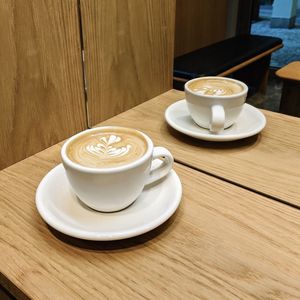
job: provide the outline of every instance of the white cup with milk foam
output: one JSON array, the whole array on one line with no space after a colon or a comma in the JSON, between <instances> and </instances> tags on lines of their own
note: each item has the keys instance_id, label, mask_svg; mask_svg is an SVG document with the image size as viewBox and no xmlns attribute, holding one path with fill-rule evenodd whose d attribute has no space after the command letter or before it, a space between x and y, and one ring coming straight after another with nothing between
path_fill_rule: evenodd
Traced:
<instances>
[{"instance_id":1,"label":"white cup with milk foam","mask_svg":"<svg viewBox=\"0 0 300 300\"><path fill-rule=\"evenodd\" d=\"M226 128L235 123L241 111L246 100L248 89L247 85L240 81L231 78L212 76L207 77L202 77L190 80L185 85L185 92L188 110L195 123L204 128L208 129L213 133L221 133Z\"/></svg>"}]
</instances>

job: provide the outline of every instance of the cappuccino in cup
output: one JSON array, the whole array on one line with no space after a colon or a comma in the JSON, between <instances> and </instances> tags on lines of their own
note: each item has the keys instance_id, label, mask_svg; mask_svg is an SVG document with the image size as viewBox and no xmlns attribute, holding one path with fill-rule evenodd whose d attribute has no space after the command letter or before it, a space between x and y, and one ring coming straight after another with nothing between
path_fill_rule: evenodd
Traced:
<instances>
[{"instance_id":1,"label":"cappuccino in cup","mask_svg":"<svg viewBox=\"0 0 300 300\"><path fill-rule=\"evenodd\" d=\"M237 119L242 109L245 102L248 90L247 85L240 81L234 79L223 77L212 76L208 77L201 77L188 81L185 85L185 91L187 106L191 117L197 125L209 129L211 132L216 134L222 132L222 130L232 125Z\"/></svg>"},{"instance_id":2,"label":"cappuccino in cup","mask_svg":"<svg viewBox=\"0 0 300 300\"><path fill-rule=\"evenodd\" d=\"M75 139L68 145L67 152L67 156L74 162L82 166L94 168L111 168L124 165L132 162L142 157L146 153L147 147L147 142L143 136L135 130L119 128L115 129L109 129L87 133Z\"/></svg>"},{"instance_id":3,"label":"cappuccino in cup","mask_svg":"<svg viewBox=\"0 0 300 300\"><path fill-rule=\"evenodd\" d=\"M169 151L162 147L154 147L153 143L149 137L143 133L137 130L129 128L114 126L107 126L87 130L77 134L69 139L63 146L61 152L62 160L70 186L81 201L91 208L104 212L111 212L120 210L125 208L134 202L141 193L145 185L150 184L162 178L168 174L172 168L173 161L173 157ZM158 167L152 168L152 161L159 158L161 162Z\"/></svg>"},{"instance_id":4,"label":"cappuccino in cup","mask_svg":"<svg viewBox=\"0 0 300 300\"><path fill-rule=\"evenodd\" d=\"M197 94L201 95L214 96L228 96L237 94L242 92L244 87L239 84L239 83L218 78L218 79L213 78L211 79L205 79L192 82L188 86L190 90L191 90Z\"/></svg>"}]
</instances>

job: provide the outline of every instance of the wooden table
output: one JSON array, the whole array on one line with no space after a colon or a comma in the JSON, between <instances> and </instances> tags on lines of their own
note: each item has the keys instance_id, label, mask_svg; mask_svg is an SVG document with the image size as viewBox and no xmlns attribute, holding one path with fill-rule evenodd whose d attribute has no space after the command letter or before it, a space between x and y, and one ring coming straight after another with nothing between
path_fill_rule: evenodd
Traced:
<instances>
[{"instance_id":1,"label":"wooden table","mask_svg":"<svg viewBox=\"0 0 300 300\"><path fill-rule=\"evenodd\" d=\"M252 164L259 170L259 164L255 160L263 161L259 155L272 158L282 156L284 140L289 158L295 160L289 174L291 179L299 161L292 156L291 148L297 151L296 144L285 135L280 141L270 128L258 137L245 141L215 145L186 138L177 134L166 127L160 114L163 107L181 97L181 93L172 91L123 114L105 123L135 125L148 133L158 145L167 145L179 162L174 167L182 182L183 188L182 202L176 213L165 223L158 228L141 236L121 241L109 242L89 242L68 237L47 226L40 217L35 206L35 191L40 181L47 172L60 162L59 153L61 144L51 147L0 172L0 254L0 283L16 297L22 299L233 299L300 299L300 211L293 196L299 185L291 192L288 185L280 195L285 201L275 201L275 196L267 194L274 188L276 194L280 192L277 186L284 177L273 179L273 174L280 176L279 168L285 173L288 167L280 166L264 170L268 163L261 165L260 172L271 175L272 180L264 181L260 175L251 188L250 176L240 174L247 171L247 161L253 152ZM279 130L288 131L298 120L267 112L268 121L271 128L277 124ZM266 188L261 193L253 192L257 186ZM153 113L153 119L149 122L148 115ZM267 147L273 140L274 148ZM221 160L218 165L212 158ZM280 121L288 127L281 128ZM278 159L278 165L284 161ZM243 157L242 152L248 153ZM242 185L248 186L247 190Z\"/></svg>"}]
</instances>

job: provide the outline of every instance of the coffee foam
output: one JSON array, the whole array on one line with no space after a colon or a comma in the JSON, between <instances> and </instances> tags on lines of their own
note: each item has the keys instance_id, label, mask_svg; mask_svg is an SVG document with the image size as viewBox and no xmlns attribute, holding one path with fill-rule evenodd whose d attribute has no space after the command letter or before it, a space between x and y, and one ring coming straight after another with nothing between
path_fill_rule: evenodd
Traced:
<instances>
[{"instance_id":1,"label":"coffee foam","mask_svg":"<svg viewBox=\"0 0 300 300\"><path fill-rule=\"evenodd\" d=\"M109 168L124 165L132 162L140 158L146 153L147 147L147 142L143 136L134 130L126 129L104 129L106 130L93 131L77 138L75 140L71 141L67 148L67 156L74 162L83 166L95 168Z\"/></svg>"},{"instance_id":2,"label":"coffee foam","mask_svg":"<svg viewBox=\"0 0 300 300\"><path fill-rule=\"evenodd\" d=\"M227 80L217 79L202 79L204 80L199 79L201 80L191 82L188 86L190 90L200 95L211 96L228 96L232 95L237 94L243 91L243 87L239 84L235 82Z\"/></svg>"}]
</instances>

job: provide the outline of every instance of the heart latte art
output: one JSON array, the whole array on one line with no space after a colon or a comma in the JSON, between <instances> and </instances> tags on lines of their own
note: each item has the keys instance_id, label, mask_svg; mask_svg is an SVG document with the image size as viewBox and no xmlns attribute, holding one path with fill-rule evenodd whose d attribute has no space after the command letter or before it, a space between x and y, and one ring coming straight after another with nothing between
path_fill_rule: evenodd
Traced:
<instances>
[{"instance_id":1,"label":"heart latte art","mask_svg":"<svg viewBox=\"0 0 300 300\"><path fill-rule=\"evenodd\" d=\"M120 166L134 161L143 156L147 149L147 143L143 136L134 131L129 129L125 130L110 130L106 129L106 130L93 131L82 136L80 136L69 144L67 151L68 157L74 162L84 166L96 168L106 168Z\"/></svg>"}]
</instances>

